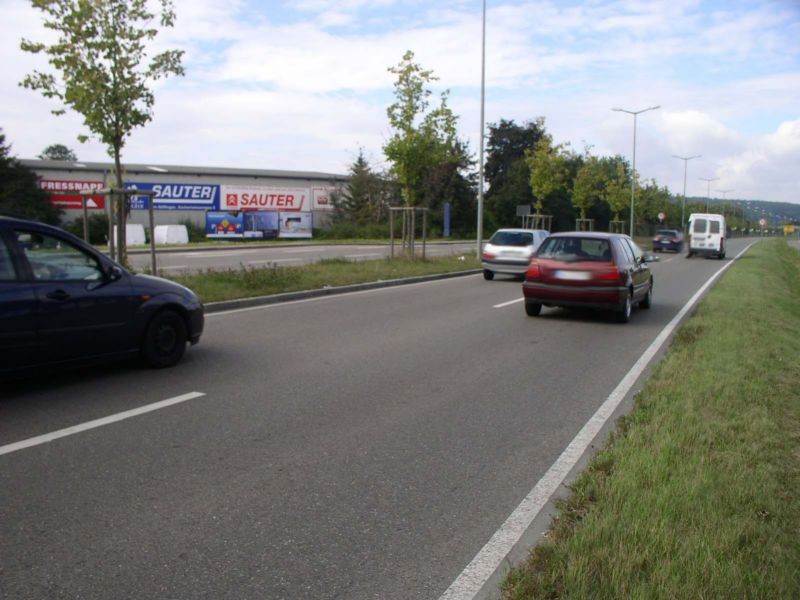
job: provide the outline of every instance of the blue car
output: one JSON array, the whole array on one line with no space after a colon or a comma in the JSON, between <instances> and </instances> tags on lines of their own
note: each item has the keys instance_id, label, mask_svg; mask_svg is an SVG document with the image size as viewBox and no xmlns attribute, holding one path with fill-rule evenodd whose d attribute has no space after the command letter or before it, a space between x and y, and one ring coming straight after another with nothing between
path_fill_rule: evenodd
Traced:
<instances>
[{"instance_id":1,"label":"blue car","mask_svg":"<svg viewBox=\"0 0 800 600\"><path fill-rule=\"evenodd\" d=\"M38 372L43 369L118 358L139 357L148 365L155 368L171 367L181 360L187 344L199 343L204 325L204 308L198 297L189 289L164 279L130 272L78 238L58 228L33 221L0 216L0 376L20 372Z\"/></svg>"}]
</instances>

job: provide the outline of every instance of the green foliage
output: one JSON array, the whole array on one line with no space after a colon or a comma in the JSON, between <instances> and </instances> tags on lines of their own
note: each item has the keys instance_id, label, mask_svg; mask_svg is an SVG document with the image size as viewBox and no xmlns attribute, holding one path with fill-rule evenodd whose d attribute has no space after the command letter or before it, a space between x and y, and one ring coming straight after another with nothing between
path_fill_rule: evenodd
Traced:
<instances>
[{"instance_id":1,"label":"green foliage","mask_svg":"<svg viewBox=\"0 0 800 600\"><path fill-rule=\"evenodd\" d=\"M11 155L11 147L5 144L5 135L0 131L0 214L32 219L52 224L58 224L62 211L51 203L49 196L40 189L36 173L23 165Z\"/></svg>"},{"instance_id":2,"label":"green foliage","mask_svg":"<svg viewBox=\"0 0 800 600\"><path fill-rule=\"evenodd\" d=\"M389 228L388 221L383 223L359 224L349 221L335 221L330 227L325 229L316 229L314 232L314 238L318 240L384 240L389 237Z\"/></svg>"},{"instance_id":3,"label":"green foliage","mask_svg":"<svg viewBox=\"0 0 800 600\"><path fill-rule=\"evenodd\" d=\"M572 203L580 212L580 218L583 219L587 218L587 212L596 204L603 194L605 186L605 181L599 159L587 154L578 170L573 183Z\"/></svg>"},{"instance_id":4,"label":"green foliage","mask_svg":"<svg viewBox=\"0 0 800 600\"><path fill-rule=\"evenodd\" d=\"M630 206L630 177L624 163L618 162L614 174L610 176L606 174L606 179L605 190L602 196L605 201L609 206L613 214L614 220L621 220L620 217L624 210Z\"/></svg>"},{"instance_id":5,"label":"green foliage","mask_svg":"<svg viewBox=\"0 0 800 600\"><path fill-rule=\"evenodd\" d=\"M407 51L398 65L388 69L397 77L394 87L396 101L386 110L393 133L383 150L391 166L391 172L400 186L402 197L406 206L418 206L426 174L434 166L453 161L460 163L456 141L456 117L447 105L448 91L442 92L438 106L430 110L430 99L432 92L425 86L438 79L430 72L413 62L414 52Z\"/></svg>"},{"instance_id":6,"label":"green foliage","mask_svg":"<svg viewBox=\"0 0 800 600\"><path fill-rule=\"evenodd\" d=\"M104 245L108 243L109 220L106 214L89 214L88 225L89 243L96 245ZM64 229L83 239L84 234L83 219L80 218L67 224Z\"/></svg>"},{"instance_id":7,"label":"green foliage","mask_svg":"<svg viewBox=\"0 0 800 600\"><path fill-rule=\"evenodd\" d=\"M568 153L564 145L554 145L551 134L545 133L537 142L534 150L526 150L526 161L530 170L530 186L536 198L534 206L537 212L542 213L547 199L557 193L568 190L570 185L569 174Z\"/></svg>"},{"instance_id":8,"label":"green foliage","mask_svg":"<svg viewBox=\"0 0 800 600\"><path fill-rule=\"evenodd\" d=\"M387 221L388 206L397 203L395 185L389 178L376 173L372 169L369 163L360 149L358 156L350 168L348 184L342 192L332 194L332 202L335 208L334 220L338 223L351 223L357 225L365 225L374 224Z\"/></svg>"},{"instance_id":9,"label":"green foliage","mask_svg":"<svg viewBox=\"0 0 800 600\"><path fill-rule=\"evenodd\" d=\"M188 238L190 243L195 242L203 242L207 241L205 229L202 225L195 223L190 219L186 218L187 219L181 220L179 224L183 225L187 228Z\"/></svg>"},{"instance_id":10,"label":"green foliage","mask_svg":"<svg viewBox=\"0 0 800 600\"><path fill-rule=\"evenodd\" d=\"M525 160L526 151L532 151L544 133L544 119L540 117L534 122L527 122L521 126L512 121L502 120L497 124L490 124L488 128L487 147L487 157L485 165L485 178L489 189L486 193L487 224L491 222L496 227L519 225L519 219L516 214L517 205L532 205L535 199L529 183L530 173Z\"/></svg>"},{"instance_id":11,"label":"green foliage","mask_svg":"<svg viewBox=\"0 0 800 600\"><path fill-rule=\"evenodd\" d=\"M52 113L63 114L68 107L81 115L88 130L105 144L115 164L116 187L122 188L121 150L134 129L152 120L154 96L149 86L152 82L170 75L182 75L184 71L180 61L184 51L167 50L149 57L148 48L160 31L153 25L156 15L149 11L149 0L105 0L98 2L63 0L31 0L32 6L42 11L45 27L58 35L57 41L49 44L22 39L22 51L46 55L53 70L58 73L34 71L26 76L21 83L23 87L41 92L43 96L60 101L61 106ZM159 0L160 12L158 21L162 28L174 26L175 16L172 0ZM124 263L125 227L120 227L120 260ZM125 222L125 209L120 207L119 222ZM84 142L88 137L83 135L78 138Z\"/></svg>"},{"instance_id":12,"label":"green foliage","mask_svg":"<svg viewBox=\"0 0 800 600\"><path fill-rule=\"evenodd\" d=\"M76 161L79 160L73 150L62 144L54 144L47 147L38 157L43 160Z\"/></svg>"}]
</instances>

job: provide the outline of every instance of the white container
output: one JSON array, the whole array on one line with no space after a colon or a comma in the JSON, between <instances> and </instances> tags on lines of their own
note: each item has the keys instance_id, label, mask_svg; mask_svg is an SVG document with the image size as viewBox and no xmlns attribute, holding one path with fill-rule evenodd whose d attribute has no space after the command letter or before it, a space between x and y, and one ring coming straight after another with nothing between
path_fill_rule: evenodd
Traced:
<instances>
[{"instance_id":1,"label":"white container","mask_svg":"<svg viewBox=\"0 0 800 600\"><path fill-rule=\"evenodd\" d=\"M146 242L144 226L140 224L126 224L126 246L142 246L146 244ZM115 224L114 229L114 239L118 246L119 240L117 232L117 227Z\"/></svg>"},{"instance_id":2,"label":"white container","mask_svg":"<svg viewBox=\"0 0 800 600\"><path fill-rule=\"evenodd\" d=\"M188 231L185 225L159 225L155 227L154 239L156 244L188 244Z\"/></svg>"}]
</instances>

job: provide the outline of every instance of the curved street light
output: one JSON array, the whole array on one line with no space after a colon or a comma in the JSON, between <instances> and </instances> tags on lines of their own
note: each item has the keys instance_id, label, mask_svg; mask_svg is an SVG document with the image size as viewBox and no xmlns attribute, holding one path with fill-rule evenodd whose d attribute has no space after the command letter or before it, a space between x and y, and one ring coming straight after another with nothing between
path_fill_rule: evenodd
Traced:
<instances>
[{"instance_id":1,"label":"curved street light","mask_svg":"<svg viewBox=\"0 0 800 600\"><path fill-rule=\"evenodd\" d=\"M620 108L612 108L613 111L624 112L633 115L634 119L633 140L632 180L631 187L631 200L630 223L630 237L633 238L634 222L634 206L635 190L636 170L635 166L636 158L636 127L638 114L652 110L659 109L661 105L657 105L636 111L632 111Z\"/></svg>"},{"instance_id":2,"label":"curved street light","mask_svg":"<svg viewBox=\"0 0 800 600\"><path fill-rule=\"evenodd\" d=\"M710 184L712 181L716 181L720 179L721 178L715 177L717 178L698 178L701 180L706 181L708 185L707 194L706 212L707 214L709 210L710 194Z\"/></svg>"},{"instance_id":3,"label":"curved street light","mask_svg":"<svg viewBox=\"0 0 800 600\"><path fill-rule=\"evenodd\" d=\"M685 157L674 155L671 157L680 159L684 161L684 173L683 196L682 206L681 221L681 230L684 230L685 218L686 189L687 175L687 169L688 161L694 159L703 157L700 155L696 155L688 157Z\"/></svg>"}]
</instances>

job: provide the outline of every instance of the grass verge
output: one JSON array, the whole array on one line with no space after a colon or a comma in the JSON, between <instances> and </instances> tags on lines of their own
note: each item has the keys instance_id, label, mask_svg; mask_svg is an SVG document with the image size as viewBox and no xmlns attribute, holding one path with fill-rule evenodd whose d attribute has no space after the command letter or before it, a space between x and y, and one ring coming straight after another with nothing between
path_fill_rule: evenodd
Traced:
<instances>
[{"instance_id":1,"label":"grass verge","mask_svg":"<svg viewBox=\"0 0 800 600\"><path fill-rule=\"evenodd\" d=\"M511 571L502 586L503 599L564 598L800 598L800 327L800 254L780 239L756 245L725 274L676 334L671 347L640 394L631 413L619 421L613 437L574 484L570 498L564 501L545 541L533 549L527 562Z\"/></svg>"},{"instance_id":2,"label":"grass verge","mask_svg":"<svg viewBox=\"0 0 800 600\"><path fill-rule=\"evenodd\" d=\"M289 266L243 267L237 270L217 271L210 270L201 274L179 275L170 274L165 277L191 288L201 298L204 303L268 295L287 292L318 289L353 284L475 269L480 267L480 262L472 255L411 260L399 258L368 261L350 261L343 259L331 259L303 266Z\"/></svg>"}]
</instances>

